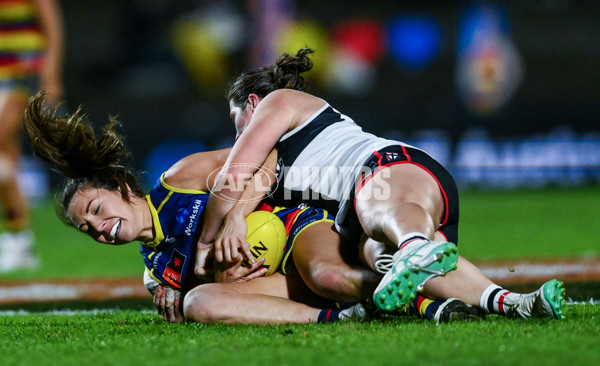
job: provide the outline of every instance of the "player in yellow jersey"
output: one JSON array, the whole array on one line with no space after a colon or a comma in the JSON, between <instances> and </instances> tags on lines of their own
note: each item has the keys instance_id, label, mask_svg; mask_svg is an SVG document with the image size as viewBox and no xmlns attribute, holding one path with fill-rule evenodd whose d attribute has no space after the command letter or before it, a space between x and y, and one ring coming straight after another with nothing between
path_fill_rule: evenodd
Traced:
<instances>
[{"instance_id":1,"label":"player in yellow jersey","mask_svg":"<svg viewBox=\"0 0 600 366\"><path fill-rule=\"evenodd\" d=\"M365 318L365 308L359 303L347 312L327 308L331 300L357 302L370 294L380 280L380 274L359 265L357 258L347 260L351 250L344 249L341 237L333 228L333 216L325 217L325 210L316 210L318 224L302 225L315 222L295 208L275 212L290 230L288 236L292 241L294 266L300 275L273 274L265 277L265 270L252 272L261 266L258 260L250 270L240 265L242 258L230 267L220 267L216 261L210 261L210 276L197 278L189 273L193 267L195 243L202 225L201 218L207 219L205 193L214 187L215 171L221 170L231 149L192 154L177 162L161 176L161 181L148 196L143 193L132 170L122 164L122 160L127 154L122 138L116 131L117 122L113 120L99 137L78 111L70 116L55 117L55 110L42 107L43 93L31 99L26 110L25 123L27 134L37 156L67 178L57 210L65 222L102 244L119 245L141 240L143 246L159 251L146 262L147 268L154 271L155 282L161 282L157 275L170 277L161 285L190 290L173 299L168 306L163 286L158 285L155 302L167 320L176 321L183 317L196 322L267 323L329 322L342 319L360 320ZM457 304L467 305L453 297L478 300L483 289L473 288L473 283L493 284L475 266L461 258L461 266L439 282L437 287L425 286L429 294L435 299L450 299L445 308L455 312ZM520 304L515 315L525 317L556 317L563 314L549 309L541 291L528 294L512 294L489 287L490 295L498 295L504 308L516 301ZM243 199L229 212L243 219L256 208L257 201ZM229 283L204 283L194 287L181 281L221 282L218 271L230 276ZM265 170L274 171L275 161L273 153ZM562 302L563 294L557 282L556 303ZM420 312L429 307L425 300L415 306ZM306 252L314 253L314 246L321 248L320 255L307 256ZM551 289L551 284L540 289L547 295ZM363 244L377 248L377 243L371 240ZM496 297L484 302L494 305ZM327 260L326 266L321 265L323 255ZM538 311L536 305L547 307ZM177 310L180 318L174 316Z\"/></svg>"}]
</instances>

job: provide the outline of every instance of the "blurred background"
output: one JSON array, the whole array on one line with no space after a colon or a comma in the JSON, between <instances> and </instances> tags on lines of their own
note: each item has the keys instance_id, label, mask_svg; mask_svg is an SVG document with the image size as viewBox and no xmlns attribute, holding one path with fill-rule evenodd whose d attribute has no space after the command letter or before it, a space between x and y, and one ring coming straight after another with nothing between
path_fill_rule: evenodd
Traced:
<instances>
[{"instance_id":1,"label":"blurred background","mask_svg":"<svg viewBox=\"0 0 600 366\"><path fill-rule=\"evenodd\" d=\"M314 70L307 74L310 92L320 96L372 133L405 141L427 150L451 170L462 187L526 187L590 185L600 181L600 2L569 0L486 1L284 0L113 0L93 1L61 0L66 32L65 86L67 107L71 110L82 104L91 120L100 128L110 115L119 117L136 168L144 170L148 185L175 160L191 152L232 146L235 130L228 117L228 104L224 97L228 85L241 71L272 63L281 52L291 53L307 45L316 50ZM54 177L38 167L26 154L22 178L32 195L43 196L54 186Z\"/></svg>"},{"instance_id":2,"label":"blurred background","mask_svg":"<svg viewBox=\"0 0 600 366\"><path fill-rule=\"evenodd\" d=\"M600 2L579 0L465 1L318 0L60 0L66 34L64 67L65 109L72 112L81 105L99 132L111 115L119 118L132 156L132 166L143 172L144 183L149 189L164 170L188 153L232 146L235 133L224 94L238 73L273 63L282 52L293 53L306 45L314 49L314 69L306 75L310 92L319 96L373 134L408 142L429 152L452 172L461 191L461 254L477 264L500 284L529 280L535 290L541 281L556 277L569 282L569 296L598 296L600 249L597 233L600 199ZM0 309L16 302L39 301L55 304L45 295L71 299L78 294L71 289L29 287L29 281L78 281L87 291L103 279L124 279L135 284L148 299L140 280L143 269L137 243L118 247L101 245L61 223L54 213L51 197L62 178L39 166L26 142L18 181L34 205L32 224L37 265L27 270L0 272ZM106 285L124 297L138 297L113 283ZM514 261L540 263L531 271ZM490 261L500 263L486 269Z\"/></svg>"}]
</instances>

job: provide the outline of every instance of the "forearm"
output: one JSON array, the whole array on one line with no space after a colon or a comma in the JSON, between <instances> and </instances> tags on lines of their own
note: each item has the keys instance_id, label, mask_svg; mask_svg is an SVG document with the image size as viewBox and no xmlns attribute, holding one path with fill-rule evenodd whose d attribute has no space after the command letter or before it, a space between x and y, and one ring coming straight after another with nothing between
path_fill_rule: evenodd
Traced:
<instances>
[{"instance_id":1,"label":"forearm","mask_svg":"<svg viewBox=\"0 0 600 366\"><path fill-rule=\"evenodd\" d=\"M205 212L202 230L199 237L199 242L206 243L212 243L220 229L226 215L234 205L234 202L222 199L220 197L216 196L211 193L207 205Z\"/></svg>"},{"instance_id":2,"label":"forearm","mask_svg":"<svg viewBox=\"0 0 600 366\"><path fill-rule=\"evenodd\" d=\"M274 149L265 162L265 163L253 176L249 183L245 188L239 200L232 208L228 214L234 215L238 215L244 218L254 211L259 204L266 196L270 191L276 179L275 173L277 153Z\"/></svg>"},{"instance_id":3,"label":"forearm","mask_svg":"<svg viewBox=\"0 0 600 366\"><path fill-rule=\"evenodd\" d=\"M234 215L238 215L245 218L249 213L255 210L257 206L267 194L270 190L276 179L275 175L277 156L277 151L273 150L269 155L261 168L253 174L251 180L244 180L242 184L220 183L227 177L229 173L221 175L217 180L213 189L207 205L203 228L199 238L200 242L209 243L213 241L222 226L225 216L229 214ZM231 189L230 187L236 187L239 189Z\"/></svg>"}]
</instances>

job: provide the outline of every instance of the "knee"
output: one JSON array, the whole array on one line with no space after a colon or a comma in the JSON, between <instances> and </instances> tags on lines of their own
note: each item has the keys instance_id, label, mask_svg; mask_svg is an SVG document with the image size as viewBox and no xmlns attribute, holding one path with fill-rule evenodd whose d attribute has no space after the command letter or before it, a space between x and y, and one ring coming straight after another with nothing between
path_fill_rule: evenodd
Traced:
<instances>
[{"instance_id":1,"label":"knee","mask_svg":"<svg viewBox=\"0 0 600 366\"><path fill-rule=\"evenodd\" d=\"M186 294L183 301L183 308L184 316L187 320L207 324L215 323L220 320L219 308L219 303L221 298L218 292L214 290L210 284L206 284L198 286Z\"/></svg>"},{"instance_id":2,"label":"knee","mask_svg":"<svg viewBox=\"0 0 600 366\"><path fill-rule=\"evenodd\" d=\"M320 263L310 267L310 278L307 282L311 282L311 289L318 294L325 297L342 297L344 298L339 300L346 300L350 297L359 297L356 287L349 278L345 275L346 271L334 264L326 263Z\"/></svg>"}]
</instances>

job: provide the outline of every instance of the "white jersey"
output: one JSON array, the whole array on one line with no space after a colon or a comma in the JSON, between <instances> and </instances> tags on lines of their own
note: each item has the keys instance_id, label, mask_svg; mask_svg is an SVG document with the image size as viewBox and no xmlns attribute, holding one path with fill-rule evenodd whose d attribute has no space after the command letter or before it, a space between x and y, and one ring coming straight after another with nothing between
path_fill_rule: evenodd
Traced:
<instances>
[{"instance_id":1,"label":"white jersey","mask_svg":"<svg viewBox=\"0 0 600 366\"><path fill-rule=\"evenodd\" d=\"M374 152L391 145L401 145L408 146L397 141L387 140L366 132L351 119L326 104L302 124L284 135L276 145L278 152L278 186L272 196L276 205L289 206L303 203L326 209L336 216L336 226L339 232L345 235L345 230L342 224L349 208L352 207L351 199L356 179L364 169L363 164Z\"/></svg>"}]
</instances>

